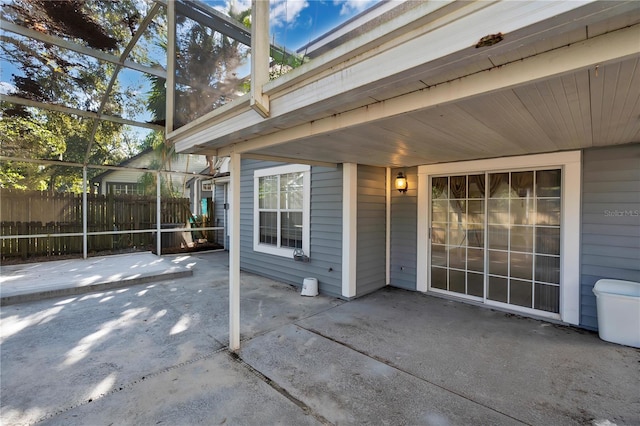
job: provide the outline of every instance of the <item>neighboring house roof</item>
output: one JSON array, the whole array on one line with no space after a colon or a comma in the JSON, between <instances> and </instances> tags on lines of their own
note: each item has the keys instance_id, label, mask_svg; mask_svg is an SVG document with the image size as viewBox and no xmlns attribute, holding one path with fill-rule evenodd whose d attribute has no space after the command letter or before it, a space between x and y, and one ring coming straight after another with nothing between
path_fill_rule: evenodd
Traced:
<instances>
[{"instance_id":1,"label":"neighboring house roof","mask_svg":"<svg viewBox=\"0 0 640 426\"><path fill-rule=\"evenodd\" d=\"M153 148L147 148L142 151L134 156L127 159L118 164L118 166L125 167L130 165L140 159L148 155L153 152ZM117 170L108 170L101 173L90 179L91 183L103 181L106 176L113 173Z\"/></svg>"},{"instance_id":2,"label":"neighboring house roof","mask_svg":"<svg viewBox=\"0 0 640 426\"><path fill-rule=\"evenodd\" d=\"M118 164L118 166L123 167L129 166L133 169L138 169L145 167L136 163L145 161L145 157L149 157L149 161L151 161L157 157L157 152L152 148L147 148L134 156ZM202 168L202 164L206 162L203 155L201 161L195 161L191 163L188 172L204 174L209 174L209 168ZM102 181L110 175L121 172L123 170L115 170L108 170L94 177L89 181L92 183ZM185 154L177 154L180 156L187 155Z\"/></svg>"}]
</instances>

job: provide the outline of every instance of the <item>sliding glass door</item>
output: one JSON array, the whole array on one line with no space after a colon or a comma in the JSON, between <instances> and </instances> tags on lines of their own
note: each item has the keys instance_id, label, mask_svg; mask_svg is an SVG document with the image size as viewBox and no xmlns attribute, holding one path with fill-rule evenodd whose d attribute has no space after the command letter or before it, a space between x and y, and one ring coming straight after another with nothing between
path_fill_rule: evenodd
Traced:
<instances>
[{"instance_id":1,"label":"sliding glass door","mask_svg":"<svg viewBox=\"0 0 640 426\"><path fill-rule=\"evenodd\" d=\"M430 290L445 292L493 304L503 304L559 314L560 272L561 169L538 170L511 171L442 176L432 176L431 181L431 205Z\"/></svg>"}]
</instances>

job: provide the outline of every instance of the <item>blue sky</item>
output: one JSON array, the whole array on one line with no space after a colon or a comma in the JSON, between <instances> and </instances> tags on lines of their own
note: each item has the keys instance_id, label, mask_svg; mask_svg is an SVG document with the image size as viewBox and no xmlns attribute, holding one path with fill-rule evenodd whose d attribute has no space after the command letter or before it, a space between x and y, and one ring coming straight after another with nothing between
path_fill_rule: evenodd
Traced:
<instances>
[{"instance_id":1,"label":"blue sky","mask_svg":"<svg viewBox=\"0 0 640 426\"><path fill-rule=\"evenodd\" d=\"M366 9L381 0L271 0L270 23L272 41L275 36L276 44L285 46L290 50L295 50L311 41ZM223 12L228 11L230 6L238 10L247 10L250 6L251 0L208 0L207 2Z\"/></svg>"}]
</instances>

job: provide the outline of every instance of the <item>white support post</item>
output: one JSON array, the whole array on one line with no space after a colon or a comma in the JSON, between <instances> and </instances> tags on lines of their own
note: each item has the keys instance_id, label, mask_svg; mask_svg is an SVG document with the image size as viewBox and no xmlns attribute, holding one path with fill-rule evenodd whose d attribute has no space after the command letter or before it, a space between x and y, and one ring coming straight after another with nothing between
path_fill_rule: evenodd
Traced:
<instances>
[{"instance_id":1,"label":"white support post","mask_svg":"<svg viewBox=\"0 0 640 426\"><path fill-rule=\"evenodd\" d=\"M391 168L386 167L386 222L385 220L386 227L386 252L385 256L386 264L386 285L390 285L391 259L391 183L392 185Z\"/></svg>"},{"instance_id":2,"label":"white support post","mask_svg":"<svg viewBox=\"0 0 640 426\"><path fill-rule=\"evenodd\" d=\"M175 89L175 69L176 47L176 24L175 1L168 1L166 6L167 12L167 76L165 92L166 90L166 105L165 118L166 120L165 129L167 135L174 130Z\"/></svg>"},{"instance_id":3,"label":"white support post","mask_svg":"<svg viewBox=\"0 0 640 426\"><path fill-rule=\"evenodd\" d=\"M424 173L418 173L417 186L417 212L418 216L417 229L417 239L416 290L422 292L427 292L429 283L430 265L431 264L429 255L430 245L430 233L429 229L431 220L429 206L431 193L428 178Z\"/></svg>"},{"instance_id":4,"label":"white support post","mask_svg":"<svg viewBox=\"0 0 640 426\"><path fill-rule=\"evenodd\" d=\"M161 254L161 212L161 175L162 177L160 170L156 174L156 236L157 234L156 243L156 252L159 257Z\"/></svg>"},{"instance_id":5,"label":"white support post","mask_svg":"<svg viewBox=\"0 0 640 426\"><path fill-rule=\"evenodd\" d=\"M252 108L264 117L268 117L270 108L269 101L269 97L263 93L263 85L269 82L269 60L270 54L269 31L269 0L252 0L252 7L251 38L251 75L250 104Z\"/></svg>"},{"instance_id":6,"label":"white support post","mask_svg":"<svg viewBox=\"0 0 640 426\"><path fill-rule=\"evenodd\" d=\"M358 165L354 163L343 163L343 213L342 224L343 228L342 261L342 296L349 298L355 297L356 293L357 251L357 169Z\"/></svg>"},{"instance_id":7,"label":"white support post","mask_svg":"<svg viewBox=\"0 0 640 426\"><path fill-rule=\"evenodd\" d=\"M230 208L229 212L230 232L229 271L229 349L236 352L240 347L240 207L240 175L241 155L233 152L230 156Z\"/></svg>"},{"instance_id":8,"label":"white support post","mask_svg":"<svg viewBox=\"0 0 640 426\"><path fill-rule=\"evenodd\" d=\"M86 164L83 168L83 186L82 209L83 237L83 259L87 259L88 255L88 216L87 209L88 211L87 188L87 169Z\"/></svg>"}]
</instances>

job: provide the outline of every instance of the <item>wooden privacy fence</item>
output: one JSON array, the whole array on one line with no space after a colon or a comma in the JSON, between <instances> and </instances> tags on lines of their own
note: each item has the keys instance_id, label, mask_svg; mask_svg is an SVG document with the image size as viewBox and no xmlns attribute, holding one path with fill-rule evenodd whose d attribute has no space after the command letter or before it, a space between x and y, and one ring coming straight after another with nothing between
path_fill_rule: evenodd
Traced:
<instances>
[{"instance_id":1,"label":"wooden privacy fence","mask_svg":"<svg viewBox=\"0 0 640 426\"><path fill-rule=\"evenodd\" d=\"M11 189L0 189L0 233L4 238L2 239L1 254L3 259L16 257L54 256L83 253L83 216L82 212L83 200L82 194L15 190ZM128 234L88 235L88 252L94 252L132 248L149 249L155 242L157 200L155 196L87 194L87 232L135 231ZM189 199L161 197L161 223L163 228L180 227L188 223L191 216ZM5 238L13 235L18 236L34 236L27 238ZM60 236L52 236L52 234L68 234ZM147 229L149 232L134 232Z\"/></svg>"}]
</instances>

